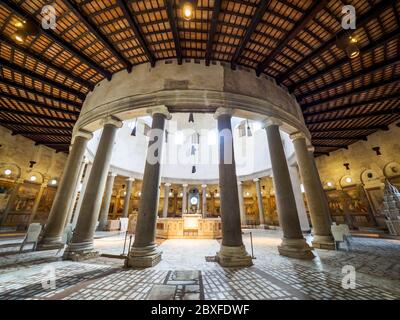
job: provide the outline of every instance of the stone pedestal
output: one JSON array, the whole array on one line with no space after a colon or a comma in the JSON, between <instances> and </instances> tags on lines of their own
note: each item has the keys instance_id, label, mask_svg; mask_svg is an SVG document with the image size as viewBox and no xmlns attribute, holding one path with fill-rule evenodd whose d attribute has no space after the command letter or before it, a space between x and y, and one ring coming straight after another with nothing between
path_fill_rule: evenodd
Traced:
<instances>
[{"instance_id":1,"label":"stone pedestal","mask_svg":"<svg viewBox=\"0 0 400 320\"><path fill-rule=\"evenodd\" d=\"M122 126L122 122L113 117L108 117L104 122L103 130L95 156L87 187L83 196L83 201L74 233L70 243L64 253L64 259L72 259L80 255L83 257L90 256L94 249L93 242L93 238L100 211L101 203L104 192L107 177L114 143L117 130Z\"/></svg>"},{"instance_id":2,"label":"stone pedestal","mask_svg":"<svg viewBox=\"0 0 400 320\"><path fill-rule=\"evenodd\" d=\"M290 257L302 259L310 259L314 258L312 250L305 241L303 237L298 216L292 185L289 173L285 154L279 130L281 123L278 119L270 118L263 123L266 129L271 160L278 215L283 233L283 238L282 243L278 248L280 254Z\"/></svg>"},{"instance_id":3,"label":"stone pedestal","mask_svg":"<svg viewBox=\"0 0 400 320\"><path fill-rule=\"evenodd\" d=\"M99 221L98 230L100 230L105 231L107 226L109 211L111 198L112 196L114 182L116 175L115 173L110 172L107 178L103 200L103 201L99 217Z\"/></svg>"},{"instance_id":4,"label":"stone pedestal","mask_svg":"<svg viewBox=\"0 0 400 320\"><path fill-rule=\"evenodd\" d=\"M63 175L58 188L56 194L42 237L38 243L37 250L58 249L64 247L64 243L62 241L62 236L68 213L69 205L72 200L76 184L79 177L79 169L83 159L88 140L92 138L92 134L80 130L75 136L64 170Z\"/></svg>"},{"instance_id":5,"label":"stone pedestal","mask_svg":"<svg viewBox=\"0 0 400 320\"><path fill-rule=\"evenodd\" d=\"M302 133L291 134L291 136L294 146L300 173L303 183L305 191L313 229L312 230L314 237L312 244L316 248L335 250L334 240L331 233L331 221L329 209L327 201L314 160L312 151L308 149L305 137Z\"/></svg>"},{"instance_id":6,"label":"stone pedestal","mask_svg":"<svg viewBox=\"0 0 400 320\"><path fill-rule=\"evenodd\" d=\"M126 267L131 267L142 268L151 267L158 263L161 259L161 252L159 252L155 242L156 228L157 210L159 194L160 172L161 159L165 124L165 119L170 119L170 115L166 107L152 109L151 113L153 120L150 135L143 179L135 237L133 245L125 263Z\"/></svg>"},{"instance_id":7,"label":"stone pedestal","mask_svg":"<svg viewBox=\"0 0 400 320\"><path fill-rule=\"evenodd\" d=\"M222 266L231 267L244 267L252 265L252 258L246 251L243 245L242 238L240 213L239 204L237 178L236 173L233 144L233 138L231 124L231 109L223 108L218 108L215 115L218 123L219 141L219 176L222 226L222 242L220 250L216 255L216 259Z\"/></svg>"}]
</instances>

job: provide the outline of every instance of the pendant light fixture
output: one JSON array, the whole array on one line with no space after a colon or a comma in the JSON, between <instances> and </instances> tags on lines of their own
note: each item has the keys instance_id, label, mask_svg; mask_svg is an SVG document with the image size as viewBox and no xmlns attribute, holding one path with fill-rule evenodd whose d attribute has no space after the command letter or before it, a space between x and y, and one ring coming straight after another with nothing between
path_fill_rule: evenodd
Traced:
<instances>
[{"instance_id":1,"label":"pendant light fixture","mask_svg":"<svg viewBox=\"0 0 400 320\"><path fill-rule=\"evenodd\" d=\"M39 29L38 25L30 19L26 19L22 21L18 21L14 26L18 29L17 30L12 36L13 39L17 42L22 44L25 43L28 37L31 36L35 37L39 35Z\"/></svg>"},{"instance_id":2,"label":"pendant light fixture","mask_svg":"<svg viewBox=\"0 0 400 320\"><path fill-rule=\"evenodd\" d=\"M196 167L194 164L192 167L192 174L196 173Z\"/></svg>"},{"instance_id":3,"label":"pendant light fixture","mask_svg":"<svg viewBox=\"0 0 400 320\"><path fill-rule=\"evenodd\" d=\"M189 114L189 118L188 122L191 123L191 122L194 123L194 117L192 112Z\"/></svg>"},{"instance_id":4,"label":"pendant light fixture","mask_svg":"<svg viewBox=\"0 0 400 320\"><path fill-rule=\"evenodd\" d=\"M134 125L134 126L131 133L131 136L136 136L137 128L137 118Z\"/></svg>"},{"instance_id":5,"label":"pendant light fixture","mask_svg":"<svg viewBox=\"0 0 400 320\"><path fill-rule=\"evenodd\" d=\"M345 35L341 37L336 39L336 46L341 50L343 50L350 59L353 59L359 56L360 52L359 48L358 47L358 42L357 38L353 36L350 33L346 33Z\"/></svg>"}]
</instances>

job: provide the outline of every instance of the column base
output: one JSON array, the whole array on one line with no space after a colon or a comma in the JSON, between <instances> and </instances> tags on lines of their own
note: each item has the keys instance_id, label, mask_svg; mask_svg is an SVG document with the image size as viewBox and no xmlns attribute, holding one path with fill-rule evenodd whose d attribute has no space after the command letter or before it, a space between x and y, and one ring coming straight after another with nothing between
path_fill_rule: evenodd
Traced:
<instances>
[{"instance_id":1,"label":"column base","mask_svg":"<svg viewBox=\"0 0 400 320\"><path fill-rule=\"evenodd\" d=\"M56 250L63 249L65 245L62 241L62 238L60 237L51 237L53 238L48 237L46 238L42 238L38 244L36 248L37 251L52 250Z\"/></svg>"},{"instance_id":2,"label":"column base","mask_svg":"<svg viewBox=\"0 0 400 320\"><path fill-rule=\"evenodd\" d=\"M108 231L106 230L107 226L107 222L103 223L99 223L98 227L97 227L96 231Z\"/></svg>"},{"instance_id":3,"label":"column base","mask_svg":"<svg viewBox=\"0 0 400 320\"><path fill-rule=\"evenodd\" d=\"M311 259L315 258L315 255L313 254L312 249L307 243L304 239L289 239L283 238L280 246L278 246L278 250L280 255L286 256L291 258L302 259Z\"/></svg>"},{"instance_id":4,"label":"column base","mask_svg":"<svg viewBox=\"0 0 400 320\"><path fill-rule=\"evenodd\" d=\"M223 267L248 267L253 265L252 259L250 255L246 251L244 245L240 246L227 246L221 245L220 251L216 255L216 261Z\"/></svg>"},{"instance_id":5,"label":"column base","mask_svg":"<svg viewBox=\"0 0 400 320\"><path fill-rule=\"evenodd\" d=\"M257 227L260 229L268 229L268 226L265 224L261 224Z\"/></svg>"},{"instance_id":6,"label":"column base","mask_svg":"<svg viewBox=\"0 0 400 320\"><path fill-rule=\"evenodd\" d=\"M313 248L323 249L328 250L336 250L335 244L334 240L332 236L322 236L314 235L312 243Z\"/></svg>"},{"instance_id":7,"label":"column base","mask_svg":"<svg viewBox=\"0 0 400 320\"><path fill-rule=\"evenodd\" d=\"M132 247L132 248L125 261L125 267L140 268L144 268L153 267L161 261L161 257L162 253L157 249L157 245L153 244L152 245L141 247Z\"/></svg>"},{"instance_id":8,"label":"column base","mask_svg":"<svg viewBox=\"0 0 400 320\"><path fill-rule=\"evenodd\" d=\"M80 261L89 259L94 258L99 256L99 252L94 251L93 241L88 241L86 242L74 243L70 243L67 248L64 252L63 259L66 260Z\"/></svg>"}]
</instances>

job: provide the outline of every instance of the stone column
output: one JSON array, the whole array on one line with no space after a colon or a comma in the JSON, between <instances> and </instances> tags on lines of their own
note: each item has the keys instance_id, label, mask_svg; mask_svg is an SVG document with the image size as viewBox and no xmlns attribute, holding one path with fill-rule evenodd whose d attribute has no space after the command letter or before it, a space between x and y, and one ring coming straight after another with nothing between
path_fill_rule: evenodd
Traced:
<instances>
[{"instance_id":1,"label":"stone column","mask_svg":"<svg viewBox=\"0 0 400 320\"><path fill-rule=\"evenodd\" d=\"M83 160L81 163L79 171L78 178L75 184L74 191L71 201L69 204L68 214L66 219L64 229L66 225L71 222L71 220L74 210L78 193L79 191L79 186L82 179L83 174L85 169L86 161L85 156Z\"/></svg>"},{"instance_id":2,"label":"stone column","mask_svg":"<svg viewBox=\"0 0 400 320\"><path fill-rule=\"evenodd\" d=\"M183 186L182 184L183 188L182 205L182 214L186 214L188 212L187 207L187 197L188 199L187 190L188 184L183 184Z\"/></svg>"},{"instance_id":3,"label":"stone column","mask_svg":"<svg viewBox=\"0 0 400 320\"><path fill-rule=\"evenodd\" d=\"M205 184L203 184L201 185L202 189L202 217L203 219L206 218L207 204L207 193L206 189L207 185Z\"/></svg>"},{"instance_id":4,"label":"stone column","mask_svg":"<svg viewBox=\"0 0 400 320\"><path fill-rule=\"evenodd\" d=\"M289 170L290 176L292 183L293 190L295 198L298 215L302 232L310 232L310 227L305 206L303 195L301 191L301 184L299 178L299 174L297 166L289 166Z\"/></svg>"},{"instance_id":5,"label":"stone column","mask_svg":"<svg viewBox=\"0 0 400 320\"><path fill-rule=\"evenodd\" d=\"M64 259L78 260L92 257L98 254L93 252L94 248L93 243L93 238L98 218L110 164L117 129L122 127L122 122L114 117L110 116L104 120L104 126L94 160L87 187L83 196L83 200L75 230L70 243L64 253Z\"/></svg>"},{"instance_id":6,"label":"stone column","mask_svg":"<svg viewBox=\"0 0 400 320\"><path fill-rule=\"evenodd\" d=\"M68 213L69 205L72 200L77 180L79 179L79 168L84 156L88 140L92 138L92 134L83 130L76 132L64 170L63 175L56 193L47 223L44 229L42 237L37 246L37 250L55 249L64 247L64 243L62 243L62 236Z\"/></svg>"},{"instance_id":7,"label":"stone column","mask_svg":"<svg viewBox=\"0 0 400 320\"><path fill-rule=\"evenodd\" d=\"M73 215L72 222L72 228L75 229L79 214L82 204L83 200L83 196L85 192L89 179L90 174L93 164L91 163L87 163L86 166L83 180L81 189L79 192L79 198L75 209Z\"/></svg>"},{"instance_id":8,"label":"stone column","mask_svg":"<svg viewBox=\"0 0 400 320\"><path fill-rule=\"evenodd\" d=\"M272 167L274 185L279 219L283 234L282 242L278 249L279 253L285 256L303 259L310 259L314 258L314 254L302 235L292 186L280 133L279 128L282 122L274 118L269 118L263 123L266 130Z\"/></svg>"},{"instance_id":9,"label":"stone column","mask_svg":"<svg viewBox=\"0 0 400 320\"><path fill-rule=\"evenodd\" d=\"M310 152L307 146L305 136L299 132L291 135L294 146L300 173L303 183L309 208L313 234L314 238L312 243L314 248L329 249L334 250L335 248L334 241L331 232L331 221L329 209L327 201L314 160L313 152Z\"/></svg>"},{"instance_id":10,"label":"stone column","mask_svg":"<svg viewBox=\"0 0 400 320\"><path fill-rule=\"evenodd\" d=\"M110 172L108 175L106 183L104 195L100 213L99 217L99 221L98 230L100 230L105 231L107 226L108 217L109 213L110 203L112 195L114 182L115 178L117 175L116 173Z\"/></svg>"},{"instance_id":11,"label":"stone column","mask_svg":"<svg viewBox=\"0 0 400 320\"><path fill-rule=\"evenodd\" d=\"M233 144L233 137L231 125L232 110L227 108L218 108L215 114L218 123L219 139L219 177L221 210L222 234L222 241L220 250L217 254L216 259L222 267L243 267L252 265L252 260L246 251L242 241L242 237L240 215L238 189Z\"/></svg>"},{"instance_id":12,"label":"stone column","mask_svg":"<svg viewBox=\"0 0 400 320\"><path fill-rule=\"evenodd\" d=\"M30 226L29 225L34 219L37 213L38 208L45 189L47 188L49 180L45 178L42 183L39 190L37 195L36 196L32 210L29 220L27 225Z\"/></svg>"},{"instance_id":13,"label":"stone column","mask_svg":"<svg viewBox=\"0 0 400 320\"><path fill-rule=\"evenodd\" d=\"M134 242L131 250L126 261L126 266L131 267L137 267L141 268L155 266L161 259L161 253L157 248L155 241L156 231L157 210L159 195L160 171L162 150L165 124L165 120L171 118L167 108L165 106L151 109L152 121L152 128L150 131L150 135L143 179L141 195Z\"/></svg>"},{"instance_id":14,"label":"stone column","mask_svg":"<svg viewBox=\"0 0 400 320\"><path fill-rule=\"evenodd\" d=\"M244 198L243 193L242 182L240 181L237 182L238 186L238 193L239 205L241 221L241 225L246 225L246 217L244 203Z\"/></svg>"},{"instance_id":15,"label":"stone column","mask_svg":"<svg viewBox=\"0 0 400 320\"><path fill-rule=\"evenodd\" d=\"M168 216L169 197L169 192L171 184L169 183L165 183L164 186L164 199L163 214L163 218L167 218Z\"/></svg>"},{"instance_id":16,"label":"stone column","mask_svg":"<svg viewBox=\"0 0 400 320\"><path fill-rule=\"evenodd\" d=\"M122 215L123 218L127 218L129 213L129 206L132 190L132 184L134 180L133 178L128 178L126 181L126 189L124 199L124 203Z\"/></svg>"},{"instance_id":17,"label":"stone column","mask_svg":"<svg viewBox=\"0 0 400 320\"><path fill-rule=\"evenodd\" d=\"M261 191L260 179L254 179L253 181L255 182L256 186L257 204L258 204L259 214L260 227L263 228L265 228L265 220L263 203L263 199Z\"/></svg>"}]
</instances>

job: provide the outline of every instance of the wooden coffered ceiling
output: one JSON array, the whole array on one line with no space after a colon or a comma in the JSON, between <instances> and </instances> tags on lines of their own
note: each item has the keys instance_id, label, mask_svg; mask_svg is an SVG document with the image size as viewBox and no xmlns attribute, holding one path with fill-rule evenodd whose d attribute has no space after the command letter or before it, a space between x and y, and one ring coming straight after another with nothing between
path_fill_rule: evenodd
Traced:
<instances>
[{"instance_id":1,"label":"wooden coffered ceiling","mask_svg":"<svg viewBox=\"0 0 400 320\"><path fill-rule=\"evenodd\" d=\"M204 59L207 64L217 60L227 62L234 68L241 65L255 69L258 74L264 73L274 78L296 96L301 106L318 156L345 147L358 140L365 140L368 135L378 130L387 130L387 126L400 118L400 0L356 0L345 3L339 0L271 0L267 1L251 0L222 1L216 0L199 0L194 19L187 21L183 19L178 1L156 0L0 0L0 124L19 134L60 151L67 151L73 126L77 119L86 94L100 81L123 69L130 70L139 64L149 62L153 65L164 59ZM47 4L54 4L57 12L57 29L41 29L38 36L21 45L12 40L16 22L28 17L39 23L42 7ZM357 38L361 54L351 61L343 51L336 48L336 39L345 33L341 26L342 8L346 4L353 4L357 13L357 28L353 35Z\"/></svg>"}]
</instances>

